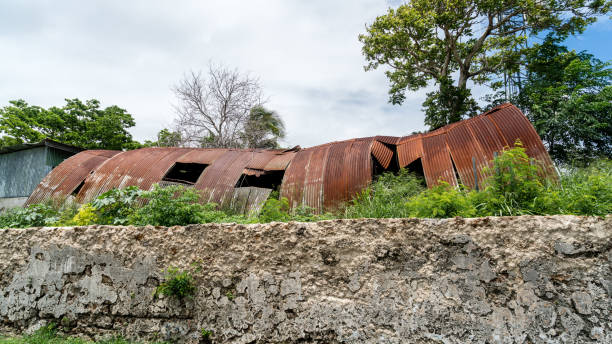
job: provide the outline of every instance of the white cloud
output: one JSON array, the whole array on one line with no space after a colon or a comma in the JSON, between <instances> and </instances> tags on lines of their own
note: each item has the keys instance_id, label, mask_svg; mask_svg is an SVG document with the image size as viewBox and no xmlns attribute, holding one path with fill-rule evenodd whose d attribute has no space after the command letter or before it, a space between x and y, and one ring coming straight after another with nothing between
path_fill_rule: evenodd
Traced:
<instances>
[{"instance_id":1,"label":"white cloud","mask_svg":"<svg viewBox=\"0 0 612 344\"><path fill-rule=\"evenodd\" d=\"M171 123L173 95L170 89L188 69L204 69L209 61L222 63L259 77L270 100L268 106L282 115L286 122L288 134L286 145L310 146L335 140L374 135L403 135L422 128L423 116L420 109L426 91L410 94L403 106L393 106L387 103L387 81L382 71L364 72L364 60L357 37L376 16L383 14L388 6L387 2L374 0L308 1L255 0L250 1L63 1L1 3L0 8L0 106L12 99L22 98L33 104L45 106L62 105L63 98L100 99L104 105L117 104L134 114L137 124L131 131L138 140L154 137L158 130Z\"/></svg>"}]
</instances>

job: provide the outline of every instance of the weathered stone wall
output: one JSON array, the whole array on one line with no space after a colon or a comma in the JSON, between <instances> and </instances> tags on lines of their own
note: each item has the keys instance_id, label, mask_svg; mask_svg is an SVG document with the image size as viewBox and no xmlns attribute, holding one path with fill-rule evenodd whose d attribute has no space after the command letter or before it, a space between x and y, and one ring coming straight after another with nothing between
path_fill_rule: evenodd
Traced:
<instances>
[{"instance_id":1,"label":"weathered stone wall","mask_svg":"<svg viewBox=\"0 0 612 344\"><path fill-rule=\"evenodd\" d=\"M0 333L31 331L52 320L66 332L97 338L114 334L149 340L199 342L201 329L211 330L213 342L232 343L298 342L405 343L612 343L612 219L566 216L428 220L404 219L377 220L373 219L258 225L217 224L167 228L103 227L48 228L0 230ZM194 271L199 264L202 269L194 273L198 287L194 299L153 298L154 289L163 278L163 269L173 266Z\"/></svg>"}]
</instances>

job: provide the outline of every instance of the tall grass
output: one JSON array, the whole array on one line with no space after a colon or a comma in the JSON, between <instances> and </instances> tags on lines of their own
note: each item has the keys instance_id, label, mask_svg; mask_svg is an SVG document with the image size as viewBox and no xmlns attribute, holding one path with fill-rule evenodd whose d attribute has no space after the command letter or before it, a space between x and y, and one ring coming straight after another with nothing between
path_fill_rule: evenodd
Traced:
<instances>
[{"instance_id":1,"label":"tall grass","mask_svg":"<svg viewBox=\"0 0 612 344\"><path fill-rule=\"evenodd\" d=\"M604 216L612 213L612 160L600 160L592 163L588 166L584 168L568 168L561 172L560 181L560 187L558 188L559 210L560 213L583 215L593 215Z\"/></svg>"},{"instance_id":2,"label":"tall grass","mask_svg":"<svg viewBox=\"0 0 612 344\"><path fill-rule=\"evenodd\" d=\"M397 175L390 172L382 173L371 185L356 196L344 209L344 217L349 218L396 218L409 216L409 209L404 205L410 198L424 191L425 187L422 179L406 170L402 169Z\"/></svg>"},{"instance_id":3,"label":"tall grass","mask_svg":"<svg viewBox=\"0 0 612 344\"><path fill-rule=\"evenodd\" d=\"M17 337L3 337L0 333L0 344L139 344L139 342L135 342L116 336L105 340L95 341L88 341L80 338L65 336L58 334L56 325L52 323L42 327L31 335L25 335ZM155 342L155 344L169 344L166 342Z\"/></svg>"}]
</instances>

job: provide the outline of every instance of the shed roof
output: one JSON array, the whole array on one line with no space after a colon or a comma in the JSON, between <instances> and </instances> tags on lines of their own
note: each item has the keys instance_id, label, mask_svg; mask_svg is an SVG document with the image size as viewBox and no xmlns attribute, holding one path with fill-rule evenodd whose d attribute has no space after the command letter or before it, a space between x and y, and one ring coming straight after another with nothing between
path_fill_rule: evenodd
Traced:
<instances>
[{"instance_id":1,"label":"shed roof","mask_svg":"<svg viewBox=\"0 0 612 344\"><path fill-rule=\"evenodd\" d=\"M84 149L75 146L67 145L47 138L37 143L25 143L4 147L0 149L0 154L4 154L19 151L33 148L46 146L49 147L73 153L77 153L83 151Z\"/></svg>"}]
</instances>

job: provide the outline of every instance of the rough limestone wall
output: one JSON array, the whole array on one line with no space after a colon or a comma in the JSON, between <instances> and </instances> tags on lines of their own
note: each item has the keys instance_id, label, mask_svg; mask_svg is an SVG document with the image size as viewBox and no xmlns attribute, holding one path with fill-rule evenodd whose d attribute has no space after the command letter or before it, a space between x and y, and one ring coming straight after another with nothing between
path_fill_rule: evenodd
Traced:
<instances>
[{"instance_id":1,"label":"rough limestone wall","mask_svg":"<svg viewBox=\"0 0 612 344\"><path fill-rule=\"evenodd\" d=\"M96 338L117 334L136 339L199 342L201 328L213 331L212 341L222 343L310 342L391 343L612 343L612 219L565 216L431 220L395 219L338 220L315 223L276 223L261 225L197 225L170 228L90 227L0 230L0 333L31 331L53 320L67 333ZM198 291L193 299L180 301L173 298L154 299L152 295L168 265L191 270L193 262L203 267L196 275Z\"/></svg>"}]
</instances>

